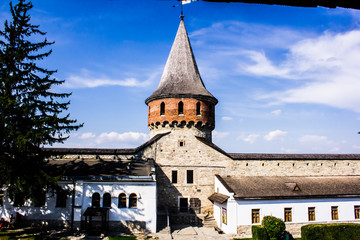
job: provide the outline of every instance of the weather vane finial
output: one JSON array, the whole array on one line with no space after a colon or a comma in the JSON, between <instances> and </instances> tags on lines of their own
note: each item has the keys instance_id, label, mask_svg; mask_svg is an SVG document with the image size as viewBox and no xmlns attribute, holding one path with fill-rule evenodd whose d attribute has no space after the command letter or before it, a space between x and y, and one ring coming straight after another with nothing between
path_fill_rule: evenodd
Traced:
<instances>
[{"instance_id":1,"label":"weather vane finial","mask_svg":"<svg viewBox=\"0 0 360 240\"><path fill-rule=\"evenodd\" d=\"M180 17L182 21L184 19L183 10L183 1L181 1L181 12Z\"/></svg>"},{"instance_id":2,"label":"weather vane finial","mask_svg":"<svg viewBox=\"0 0 360 240\"><path fill-rule=\"evenodd\" d=\"M180 4L181 8L181 14L180 17L182 21L184 19L183 8L183 4L187 4L192 2L194 0L177 0L181 2ZM178 5L174 5L173 7L180 6Z\"/></svg>"}]
</instances>

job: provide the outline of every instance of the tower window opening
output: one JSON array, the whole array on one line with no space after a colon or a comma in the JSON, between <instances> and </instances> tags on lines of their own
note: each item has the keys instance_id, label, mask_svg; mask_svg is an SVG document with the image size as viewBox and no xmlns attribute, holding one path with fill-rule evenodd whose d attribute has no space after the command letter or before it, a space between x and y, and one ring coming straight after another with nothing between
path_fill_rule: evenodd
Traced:
<instances>
[{"instance_id":1,"label":"tower window opening","mask_svg":"<svg viewBox=\"0 0 360 240\"><path fill-rule=\"evenodd\" d=\"M182 101L181 100L178 104L178 113L179 115L184 114L184 105Z\"/></svg>"},{"instance_id":2,"label":"tower window opening","mask_svg":"<svg viewBox=\"0 0 360 240\"><path fill-rule=\"evenodd\" d=\"M196 107L196 115L201 115L200 106L200 102L197 102Z\"/></svg>"},{"instance_id":3,"label":"tower window opening","mask_svg":"<svg viewBox=\"0 0 360 240\"><path fill-rule=\"evenodd\" d=\"M165 115L165 104L163 101L160 106L160 115Z\"/></svg>"},{"instance_id":4,"label":"tower window opening","mask_svg":"<svg viewBox=\"0 0 360 240\"><path fill-rule=\"evenodd\" d=\"M189 184L193 184L194 183L193 178L193 170L187 170L187 183Z\"/></svg>"},{"instance_id":5,"label":"tower window opening","mask_svg":"<svg viewBox=\"0 0 360 240\"><path fill-rule=\"evenodd\" d=\"M172 173L172 183L176 184L178 181L178 171L177 170L173 170Z\"/></svg>"}]
</instances>

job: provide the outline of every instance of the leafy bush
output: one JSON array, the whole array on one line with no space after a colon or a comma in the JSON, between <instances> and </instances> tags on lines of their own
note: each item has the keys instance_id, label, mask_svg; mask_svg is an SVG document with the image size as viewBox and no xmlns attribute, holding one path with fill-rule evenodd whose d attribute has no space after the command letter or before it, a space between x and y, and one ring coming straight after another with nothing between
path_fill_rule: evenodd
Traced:
<instances>
[{"instance_id":1,"label":"leafy bush","mask_svg":"<svg viewBox=\"0 0 360 240\"><path fill-rule=\"evenodd\" d=\"M301 228L301 232L302 240L350 240L348 239L355 240L360 240L360 225L353 223L341 223L337 224L312 224L306 225Z\"/></svg>"},{"instance_id":2,"label":"leafy bush","mask_svg":"<svg viewBox=\"0 0 360 240\"><path fill-rule=\"evenodd\" d=\"M256 225L252 226L252 239L255 240L267 240L269 239L266 229L262 226L261 226Z\"/></svg>"},{"instance_id":3,"label":"leafy bush","mask_svg":"<svg viewBox=\"0 0 360 240\"><path fill-rule=\"evenodd\" d=\"M262 224L265 228L270 239L271 240L278 240L285 230L286 227L284 221L281 219L277 218L273 216L265 216L262 221Z\"/></svg>"}]
</instances>

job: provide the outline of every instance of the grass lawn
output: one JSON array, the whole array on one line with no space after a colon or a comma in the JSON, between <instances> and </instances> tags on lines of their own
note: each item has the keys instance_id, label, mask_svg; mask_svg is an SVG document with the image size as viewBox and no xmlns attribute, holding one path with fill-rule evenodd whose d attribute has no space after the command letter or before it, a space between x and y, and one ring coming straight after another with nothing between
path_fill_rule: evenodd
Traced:
<instances>
[{"instance_id":1,"label":"grass lawn","mask_svg":"<svg viewBox=\"0 0 360 240\"><path fill-rule=\"evenodd\" d=\"M1 232L0 233L0 240L13 240L17 239L26 240L44 240L48 239L46 235L42 234L41 232L37 232L25 230L21 229L22 230L12 230ZM67 240L67 238L60 238L60 240Z\"/></svg>"},{"instance_id":2,"label":"grass lawn","mask_svg":"<svg viewBox=\"0 0 360 240\"><path fill-rule=\"evenodd\" d=\"M232 240L252 240L252 238L235 238ZM294 240L301 240L301 238L294 238Z\"/></svg>"},{"instance_id":3,"label":"grass lawn","mask_svg":"<svg viewBox=\"0 0 360 240\"><path fill-rule=\"evenodd\" d=\"M136 237L130 236L113 236L111 237L110 235L109 240L136 240Z\"/></svg>"}]
</instances>

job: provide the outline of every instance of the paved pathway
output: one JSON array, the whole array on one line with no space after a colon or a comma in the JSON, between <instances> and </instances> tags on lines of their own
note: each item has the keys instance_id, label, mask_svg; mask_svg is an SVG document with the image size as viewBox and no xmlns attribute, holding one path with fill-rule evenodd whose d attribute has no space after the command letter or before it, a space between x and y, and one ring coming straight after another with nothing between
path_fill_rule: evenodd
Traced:
<instances>
[{"instance_id":1,"label":"paved pathway","mask_svg":"<svg viewBox=\"0 0 360 240\"><path fill-rule=\"evenodd\" d=\"M204 240L231 240L237 237L235 236L224 234L220 234L213 228L200 227L184 226L172 226L172 234L161 233L157 233L149 234L149 238L152 235L153 239L166 240L191 240L195 239ZM107 237L103 238L103 237L88 236L84 235L78 236L69 236L68 238L72 240L84 240L88 239L91 240L104 239L104 240L108 239ZM139 240L146 239L150 239L143 235L138 235L137 238Z\"/></svg>"},{"instance_id":2,"label":"paved pathway","mask_svg":"<svg viewBox=\"0 0 360 240\"><path fill-rule=\"evenodd\" d=\"M193 239L210 240L230 240L234 238L235 236L228 235L224 234L220 234L213 228L198 227L186 226L180 226L176 227L172 227L173 230L171 235L169 234L154 234L155 237L158 237L159 240L169 240L173 239L178 240L189 240Z\"/></svg>"}]
</instances>

